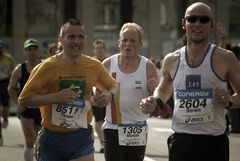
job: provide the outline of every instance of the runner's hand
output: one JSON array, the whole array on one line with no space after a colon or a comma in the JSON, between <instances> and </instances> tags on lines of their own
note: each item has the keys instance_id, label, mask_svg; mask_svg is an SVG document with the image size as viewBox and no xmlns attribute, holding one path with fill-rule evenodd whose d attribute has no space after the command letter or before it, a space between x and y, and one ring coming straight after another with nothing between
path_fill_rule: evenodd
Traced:
<instances>
[{"instance_id":1,"label":"runner's hand","mask_svg":"<svg viewBox=\"0 0 240 161\"><path fill-rule=\"evenodd\" d=\"M101 91L97 89L93 97L94 101L97 105L99 107L105 107L110 103L112 99L112 95L111 92L110 92L106 90Z\"/></svg>"},{"instance_id":2,"label":"runner's hand","mask_svg":"<svg viewBox=\"0 0 240 161\"><path fill-rule=\"evenodd\" d=\"M153 112L155 110L156 106L156 101L154 97L152 96L150 96L147 98L142 99L140 103L140 107L141 111L145 114L149 114Z\"/></svg>"},{"instance_id":3,"label":"runner's hand","mask_svg":"<svg viewBox=\"0 0 240 161\"><path fill-rule=\"evenodd\" d=\"M77 97L77 95L73 90L69 89L64 89L55 94L57 95L56 98L57 99L56 102L59 103L72 103Z\"/></svg>"}]
</instances>

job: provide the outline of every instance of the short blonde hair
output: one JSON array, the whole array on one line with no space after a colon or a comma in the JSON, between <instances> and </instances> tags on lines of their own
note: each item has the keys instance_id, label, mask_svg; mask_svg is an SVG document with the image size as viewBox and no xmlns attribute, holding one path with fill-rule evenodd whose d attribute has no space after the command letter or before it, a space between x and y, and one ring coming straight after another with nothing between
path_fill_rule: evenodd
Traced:
<instances>
[{"instance_id":1,"label":"short blonde hair","mask_svg":"<svg viewBox=\"0 0 240 161\"><path fill-rule=\"evenodd\" d=\"M143 31L144 32L141 26L135 23L125 23L122 27L119 34L119 38L121 38L123 33L125 29L133 29L137 31L139 36L139 40L142 44L143 35Z\"/></svg>"}]
</instances>

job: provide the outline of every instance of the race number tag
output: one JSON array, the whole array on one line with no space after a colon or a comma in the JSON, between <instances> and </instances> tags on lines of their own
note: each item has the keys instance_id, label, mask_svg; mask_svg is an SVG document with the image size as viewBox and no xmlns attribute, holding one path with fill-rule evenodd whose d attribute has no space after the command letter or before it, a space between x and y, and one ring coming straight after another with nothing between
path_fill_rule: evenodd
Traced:
<instances>
[{"instance_id":1,"label":"race number tag","mask_svg":"<svg viewBox=\"0 0 240 161\"><path fill-rule=\"evenodd\" d=\"M87 116L88 112L91 108L90 103L86 100L83 99L83 98L85 94L85 81L79 81L65 80L60 82L60 85L61 89L68 88L74 91L77 95L77 97L74 102L70 103L60 104L52 104L52 124L68 128L87 128Z\"/></svg>"},{"instance_id":2,"label":"race number tag","mask_svg":"<svg viewBox=\"0 0 240 161\"><path fill-rule=\"evenodd\" d=\"M176 91L175 112L176 119L178 122L192 124L209 122L213 120L214 118L213 97L213 93L212 89L188 89L186 90L178 90Z\"/></svg>"},{"instance_id":3,"label":"race number tag","mask_svg":"<svg viewBox=\"0 0 240 161\"><path fill-rule=\"evenodd\" d=\"M123 124L119 125L118 129L119 145L126 146L145 146L147 141L147 134L148 130L147 125L146 123L143 123L139 124Z\"/></svg>"},{"instance_id":4,"label":"race number tag","mask_svg":"<svg viewBox=\"0 0 240 161\"><path fill-rule=\"evenodd\" d=\"M68 128L87 128L87 114L91 107L87 100L86 102L85 100L85 105L84 107L74 106L67 104L53 104L52 107L52 124Z\"/></svg>"}]
</instances>

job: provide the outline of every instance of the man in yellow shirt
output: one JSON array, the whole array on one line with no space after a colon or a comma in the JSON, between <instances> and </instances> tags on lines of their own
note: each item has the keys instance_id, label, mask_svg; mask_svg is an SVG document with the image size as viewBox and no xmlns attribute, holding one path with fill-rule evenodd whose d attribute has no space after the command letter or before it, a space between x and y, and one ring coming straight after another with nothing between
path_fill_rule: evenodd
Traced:
<instances>
[{"instance_id":1,"label":"man in yellow shirt","mask_svg":"<svg viewBox=\"0 0 240 161\"><path fill-rule=\"evenodd\" d=\"M91 110L91 105L96 105L100 107L106 106L113 98L117 90L117 84L113 78L108 73L101 63L95 59L83 54L83 48L86 41L86 36L84 27L79 20L71 19L61 26L60 34L58 39L61 44L63 51L53 56L48 58L32 70L32 72L19 97L19 104L25 106L36 107L40 106L43 129L40 136L39 157L40 161L94 161L93 148L92 126L90 124L92 117ZM95 96L91 96L92 86L96 86L100 91Z\"/></svg>"}]
</instances>

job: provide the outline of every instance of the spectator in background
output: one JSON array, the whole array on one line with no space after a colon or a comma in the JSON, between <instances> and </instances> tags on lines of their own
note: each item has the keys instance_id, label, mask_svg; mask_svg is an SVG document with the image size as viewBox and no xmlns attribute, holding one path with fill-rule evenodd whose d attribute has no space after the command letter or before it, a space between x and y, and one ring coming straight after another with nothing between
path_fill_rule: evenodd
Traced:
<instances>
[{"instance_id":1,"label":"spectator in background","mask_svg":"<svg viewBox=\"0 0 240 161\"><path fill-rule=\"evenodd\" d=\"M216 25L217 32L219 44L220 47L230 50L231 49L227 46L229 45L228 41L227 37L228 38L224 25L222 22L217 22Z\"/></svg>"},{"instance_id":2,"label":"spectator in background","mask_svg":"<svg viewBox=\"0 0 240 161\"><path fill-rule=\"evenodd\" d=\"M40 63L39 57L38 56L39 48L39 44L37 40L32 38L30 38L26 40L24 44L23 51L25 58L26 59L24 63L18 64L13 71L11 77L8 88L9 95L18 107L17 111L18 111L25 139L24 157L25 161L33 161L34 155L34 145L36 142L37 134L38 132L41 128L41 117L40 113L39 108L29 108L22 106L18 105L18 96L21 91L23 88L29 77L30 73L35 66ZM18 89L18 85L20 85L20 90Z\"/></svg>"},{"instance_id":3,"label":"spectator in background","mask_svg":"<svg viewBox=\"0 0 240 161\"><path fill-rule=\"evenodd\" d=\"M1 39L0 41L0 110L2 106L2 110L0 114L0 146L4 145L3 144L2 128L4 128L4 129L8 127L9 122L8 118L9 116L10 100L7 88L8 86L11 75L12 72L16 65L16 62L14 58L9 54L5 52L5 45L3 41ZM3 122L1 121L1 117L3 118Z\"/></svg>"},{"instance_id":4,"label":"spectator in background","mask_svg":"<svg viewBox=\"0 0 240 161\"><path fill-rule=\"evenodd\" d=\"M107 47L105 41L101 39L96 39L93 43L93 58L95 58L101 62L107 58L108 56L109 58L109 54L107 52Z\"/></svg>"},{"instance_id":5,"label":"spectator in background","mask_svg":"<svg viewBox=\"0 0 240 161\"><path fill-rule=\"evenodd\" d=\"M104 147L103 143L104 135L102 128L102 125L105 117L106 107L102 107L100 108L96 106L92 106L92 110L94 118L95 118L95 130L98 136L100 143L100 148L99 152L102 153L104 152ZM101 62L108 57L106 43L101 39L96 39L93 43L93 58L95 58ZM94 87L93 89L95 93L96 88Z\"/></svg>"},{"instance_id":6,"label":"spectator in background","mask_svg":"<svg viewBox=\"0 0 240 161\"><path fill-rule=\"evenodd\" d=\"M52 43L48 45L48 50L49 56L55 55L58 49L58 47L56 43Z\"/></svg>"}]
</instances>

